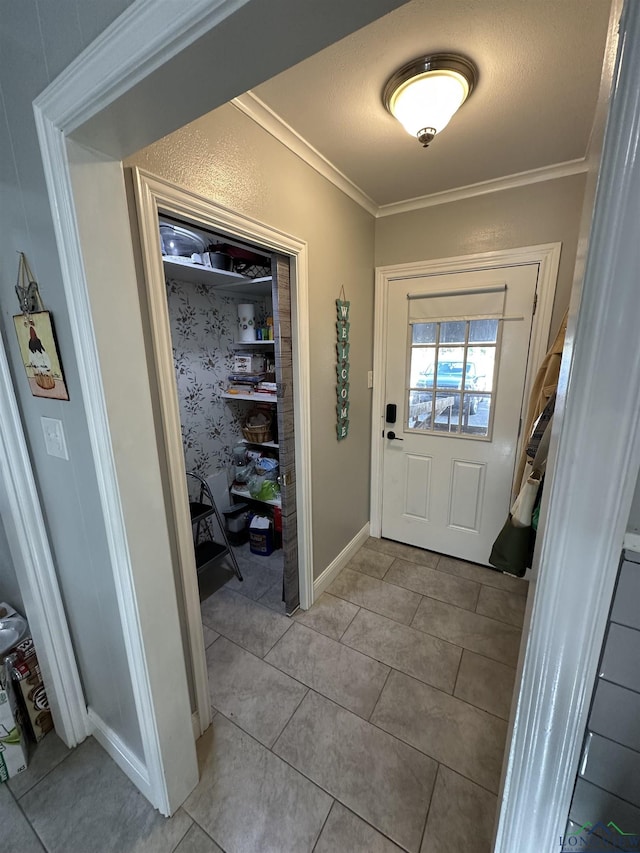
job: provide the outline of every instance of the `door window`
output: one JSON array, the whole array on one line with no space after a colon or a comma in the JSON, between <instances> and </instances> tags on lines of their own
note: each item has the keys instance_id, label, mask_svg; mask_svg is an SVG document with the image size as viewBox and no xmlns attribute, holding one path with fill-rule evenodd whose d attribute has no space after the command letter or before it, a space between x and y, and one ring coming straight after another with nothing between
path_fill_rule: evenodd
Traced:
<instances>
[{"instance_id":1,"label":"door window","mask_svg":"<svg viewBox=\"0 0 640 853\"><path fill-rule=\"evenodd\" d=\"M497 318L478 318L470 320L459 320L428 322L410 321L406 419L405 428L413 431L490 440L500 324Z\"/></svg>"}]
</instances>

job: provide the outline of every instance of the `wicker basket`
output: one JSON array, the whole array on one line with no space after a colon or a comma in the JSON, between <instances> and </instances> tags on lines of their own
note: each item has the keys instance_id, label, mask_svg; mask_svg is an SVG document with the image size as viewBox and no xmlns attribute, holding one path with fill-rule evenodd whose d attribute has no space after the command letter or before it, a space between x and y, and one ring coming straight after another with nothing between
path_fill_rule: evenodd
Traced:
<instances>
[{"instance_id":1,"label":"wicker basket","mask_svg":"<svg viewBox=\"0 0 640 853\"><path fill-rule=\"evenodd\" d=\"M252 409L248 414L245 423L242 428L243 435L246 440L255 443L264 443L272 440L272 422L271 415L260 409ZM257 419L259 423L255 423Z\"/></svg>"}]
</instances>

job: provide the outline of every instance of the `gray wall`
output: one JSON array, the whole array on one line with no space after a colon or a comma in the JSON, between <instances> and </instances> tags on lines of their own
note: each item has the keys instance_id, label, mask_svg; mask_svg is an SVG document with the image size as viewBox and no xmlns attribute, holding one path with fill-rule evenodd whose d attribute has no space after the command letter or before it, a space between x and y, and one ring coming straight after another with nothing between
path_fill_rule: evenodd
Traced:
<instances>
[{"instance_id":1,"label":"gray wall","mask_svg":"<svg viewBox=\"0 0 640 853\"><path fill-rule=\"evenodd\" d=\"M129 5L129 0L60 0L56 2L0 0L0 93L3 107L0 111L0 232L3 241L0 256L0 321L69 622L88 704L140 756L141 742L122 634L117 628L118 610L87 430L50 212L31 102L100 32ZM17 251L24 251L39 283L44 305L53 313L70 399L69 403L32 397L20 359L12 318L18 307L14 291L17 269ZM68 462L45 455L40 416L59 418L63 422L70 458Z\"/></svg>"},{"instance_id":2,"label":"gray wall","mask_svg":"<svg viewBox=\"0 0 640 853\"><path fill-rule=\"evenodd\" d=\"M568 304L572 283L586 175L576 175L396 215L376 220L376 241L375 262L377 266L462 255L562 241L562 248L556 296L551 327L552 340Z\"/></svg>"},{"instance_id":3,"label":"gray wall","mask_svg":"<svg viewBox=\"0 0 640 853\"><path fill-rule=\"evenodd\" d=\"M4 525L0 516L0 602L7 602L24 615L24 606L10 552Z\"/></svg>"},{"instance_id":4,"label":"gray wall","mask_svg":"<svg viewBox=\"0 0 640 853\"><path fill-rule=\"evenodd\" d=\"M637 482L632 503L627 529L630 532L636 534L640 533L640 477Z\"/></svg>"},{"instance_id":5,"label":"gray wall","mask_svg":"<svg viewBox=\"0 0 640 853\"><path fill-rule=\"evenodd\" d=\"M313 502L314 576L319 575L369 519L369 484L371 393L367 388L367 372L372 366L374 218L235 108L227 104L129 158L124 165L134 165L306 241L309 248L309 301L311 364L312 476ZM348 438L338 444L335 431L335 328L336 314L335 301L343 284L351 306L350 434Z\"/></svg>"},{"instance_id":6,"label":"gray wall","mask_svg":"<svg viewBox=\"0 0 640 853\"><path fill-rule=\"evenodd\" d=\"M637 604L640 599L640 555L626 549L619 574L594 690L585 739L570 810L567 834L580 836L580 827L589 822L597 826L596 834L611 838L605 828L612 820L623 832L639 834L640 820L640 669L640 611ZM568 841L566 848L584 849L575 841ZM606 844L595 849L610 849Z\"/></svg>"}]
</instances>

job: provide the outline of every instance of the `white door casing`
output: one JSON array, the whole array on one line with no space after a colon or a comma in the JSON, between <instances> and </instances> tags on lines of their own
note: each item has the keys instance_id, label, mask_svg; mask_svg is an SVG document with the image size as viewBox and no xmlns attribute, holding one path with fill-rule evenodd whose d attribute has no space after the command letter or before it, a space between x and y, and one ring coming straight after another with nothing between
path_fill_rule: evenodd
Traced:
<instances>
[{"instance_id":1,"label":"white door casing","mask_svg":"<svg viewBox=\"0 0 640 853\"><path fill-rule=\"evenodd\" d=\"M130 232L126 239L114 224L126 222L127 208L121 161L123 150L119 132L107 112L129 94L138 99L137 108L129 104L126 111L139 131L139 145L151 143L148 124L155 128L147 100L138 86L187 48L206 60L203 37L250 0L192 0L187 4L167 4L161 0L137 0L128 8L34 100L34 111L77 364L118 603L114 630L121 630L128 655L133 694L143 745L141 757L90 713L91 729L117 763L159 811L170 815L185 798L197 780L197 759L186 739L179 749L186 727L191 731L191 720L171 697L166 660L182 647L179 626L165 626L154 649L157 615L149 605L158 591L165 600L175 593L174 584L149 577L153 562L132 558L125 516L121 475L126 466L117 471L118 456L134 447L129 441L130 426L116 425L112 432L104 378L114 379L108 357L101 366L89 287L102 299L116 277L129 283L134 270ZM82 164L75 177L87 188L100 185L104 192L77 196L72 185L68 143L94 120L91 146L82 150ZM200 116L208 102L191 86L192 97L178 101L164 98L163 111L183 118L167 130ZM304 382L296 450L301 459L310 459L309 386ZM81 232L84 221L94 226L98 214L110 231L110 259L104 260L105 245ZM311 527L310 483L302 512L310 531ZM308 363L307 338L302 334L299 348L300 363ZM356 8L348 18L355 27L365 16ZM241 39L242 34L232 21L230 39ZM183 82L176 73L170 81L180 92ZM301 324L308 308L301 299L299 306ZM148 371L142 370L136 375L143 385ZM118 274L109 276L109 267L118 266ZM259 75L263 62L260 55L256 60ZM298 470L298 490L305 488ZM154 489L151 494L156 504L160 492ZM86 275L85 266L92 266L93 276ZM58 614L61 621L66 618L60 605Z\"/></svg>"},{"instance_id":2,"label":"white door casing","mask_svg":"<svg viewBox=\"0 0 640 853\"><path fill-rule=\"evenodd\" d=\"M307 287L307 247L305 243L256 221L231 211L211 201L134 167L131 171L134 187L147 301L150 317L151 335L156 371L169 480L168 486L177 543L180 578L182 590L198 719L193 724L197 736L209 727L211 716L209 686L203 638L199 594L194 560L191 519L189 515L179 409L165 286L165 278L158 242L158 211L184 217L208 227L218 229L290 256L292 269L292 296L295 439L300 597L301 608L308 609L313 601L313 584L311 527L309 373Z\"/></svg>"},{"instance_id":3,"label":"white door casing","mask_svg":"<svg viewBox=\"0 0 640 853\"><path fill-rule=\"evenodd\" d=\"M527 265L394 280L388 294L387 350L384 403L398 406L395 424L387 424L382 440L384 458L382 536L477 563L487 564L491 546L507 515L510 500L539 265ZM436 380L433 372L415 369L435 357L436 346L412 343L412 332L439 331L442 339L455 330L455 341L464 340L465 330L475 339L483 325L473 321L492 312L488 340L497 339L497 347L470 344L465 358L463 346L443 342ZM462 371L447 374L446 367L460 368L464 357L471 386L493 392L484 396L465 395L462 401L454 386L462 386ZM432 393L421 386L435 381L446 390L436 393L440 402L449 406L436 419L434 432L430 412ZM421 383L420 390L409 391L410 384ZM472 372L482 374L475 384ZM471 323L458 320L467 315ZM490 365L495 351L495 367Z\"/></svg>"},{"instance_id":4,"label":"white door casing","mask_svg":"<svg viewBox=\"0 0 640 853\"><path fill-rule=\"evenodd\" d=\"M193 0L186 8L150 2L134 3L73 62L34 102L34 115L41 151L78 369L118 601L118 612L113 629L122 631L129 661L133 691L144 754L140 757L89 709L90 727L105 749L157 809L168 816L180 805L198 780L196 753L185 732L192 730L189 708L171 697L180 692L167 676L167 661L181 645L179 626L164 627L154 658L145 647L152 639L157 618L140 592L148 589L152 599L154 585L142 576L130 553L103 378L84 262L101 259L104 248L80 233L79 223L96 219L96 193L77 198L71 181L71 158L67 144L75 130L174 56L230 15L245 0ZM110 146L106 141L84 157L82 181L88 187L93 183L104 188L100 208L105 225L126 219L126 197L119 158L104 153ZM128 276L132 269L131 239L114 234L112 261L117 258ZM186 689L185 671L177 668L173 673ZM169 585L161 585L162 598L171 598ZM59 619L66 619L60 604ZM99 266L95 281L101 282Z\"/></svg>"},{"instance_id":5,"label":"white door casing","mask_svg":"<svg viewBox=\"0 0 640 853\"><path fill-rule=\"evenodd\" d=\"M0 491L0 510L28 621L38 652L39 662L57 734L69 748L74 747L90 733L86 704L49 541L28 449L23 430L3 340L0 335L0 473L2 480Z\"/></svg>"}]
</instances>

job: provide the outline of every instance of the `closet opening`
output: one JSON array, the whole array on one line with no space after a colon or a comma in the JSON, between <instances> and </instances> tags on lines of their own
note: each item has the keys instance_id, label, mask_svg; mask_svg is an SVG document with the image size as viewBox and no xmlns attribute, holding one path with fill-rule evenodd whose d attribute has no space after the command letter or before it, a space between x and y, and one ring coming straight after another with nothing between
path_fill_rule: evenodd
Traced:
<instances>
[{"instance_id":1,"label":"closet opening","mask_svg":"<svg viewBox=\"0 0 640 853\"><path fill-rule=\"evenodd\" d=\"M186 219L160 214L159 228L185 465L194 543L194 552L201 602L225 585L281 613L291 615L299 605L297 550L286 485L295 480L293 407L292 392L289 280L289 259Z\"/></svg>"}]
</instances>

